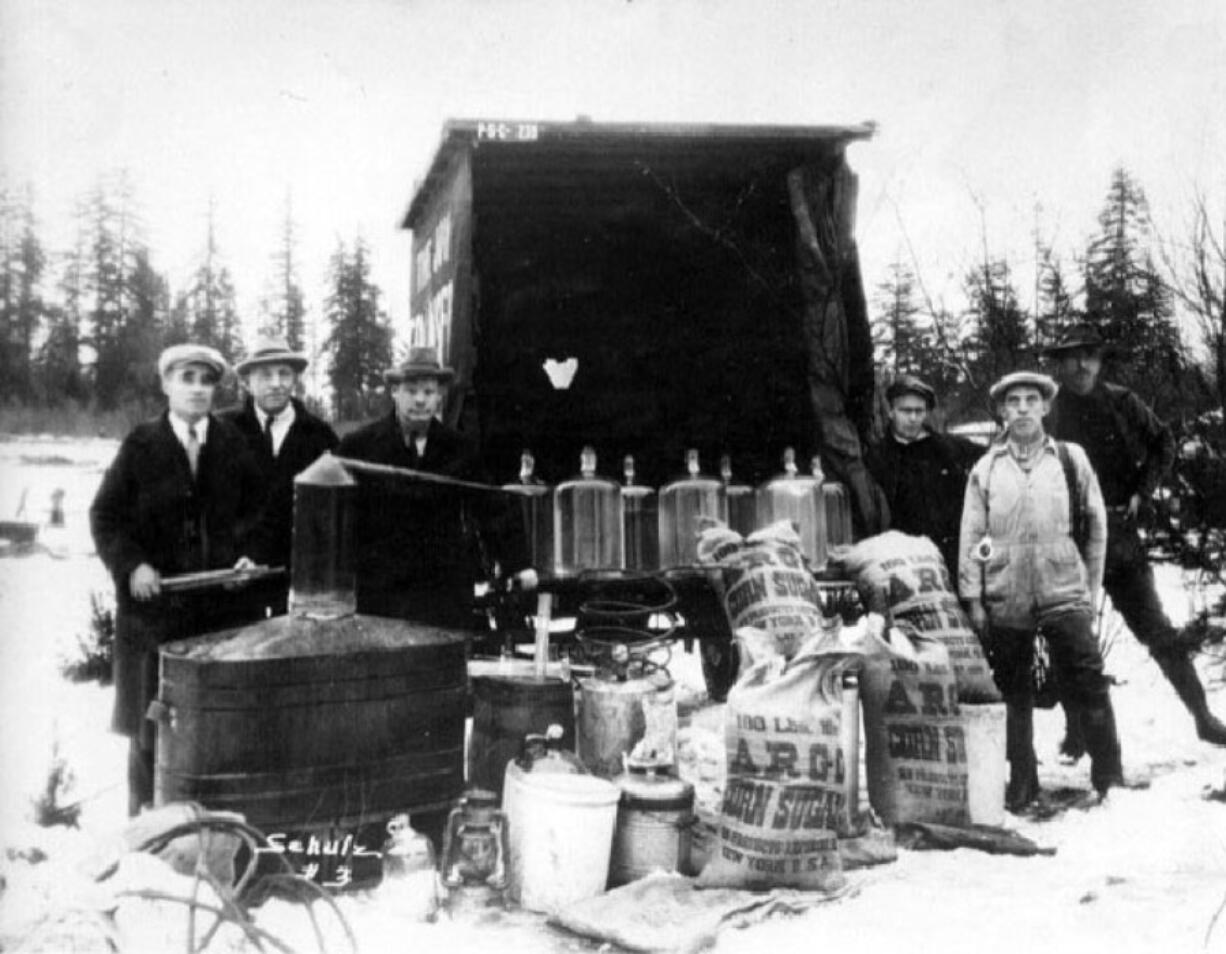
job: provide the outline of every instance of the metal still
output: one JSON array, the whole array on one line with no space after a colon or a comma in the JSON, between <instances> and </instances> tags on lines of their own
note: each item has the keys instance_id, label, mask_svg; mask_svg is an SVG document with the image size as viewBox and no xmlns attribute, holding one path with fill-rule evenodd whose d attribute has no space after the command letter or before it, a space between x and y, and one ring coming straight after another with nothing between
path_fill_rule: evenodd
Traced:
<instances>
[{"instance_id":1,"label":"metal still","mask_svg":"<svg viewBox=\"0 0 1226 954\"><path fill-rule=\"evenodd\" d=\"M289 605L289 615L320 620L338 619L356 613L356 558L351 541L358 483L330 453L326 453L294 478L292 572Z\"/></svg>"},{"instance_id":2,"label":"metal still","mask_svg":"<svg viewBox=\"0 0 1226 954\"><path fill-rule=\"evenodd\" d=\"M596 663L595 675L580 681L577 734L578 754L584 765L594 774L610 779L622 771L624 757L650 758L658 764L669 766L675 763L678 715L673 681L666 666L672 652L669 646L656 641L632 648L607 637L617 634L580 633L579 639Z\"/></svg>"}]
</instances>

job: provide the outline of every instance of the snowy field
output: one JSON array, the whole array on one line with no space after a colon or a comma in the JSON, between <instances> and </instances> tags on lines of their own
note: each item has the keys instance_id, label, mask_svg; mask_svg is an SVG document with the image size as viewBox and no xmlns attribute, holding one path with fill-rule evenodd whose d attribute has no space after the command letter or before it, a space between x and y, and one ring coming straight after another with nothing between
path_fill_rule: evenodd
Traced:
<instances>
[{"instance_id":1,"label":"snowy field","mask_svg":"<svg viewBox=\"0 0 1226 954\"><path fill-rule=\"evenodd\" d=\"M1128 777L1151 781L1147 789L1114 791L1105 805L1040 822L1006 816L1009 827L1058 853L1051 857L1015 858L969 851L901 851L897 863L851 873L852 893L802 915L721 933L715 949L720 952L858 951L1024 952L1226 952L1226 750L1198 742L1191 721L1146 654L1125 630L1114 642L1107 667L1119 683L1114 696ZM54 487L66 491L67 529L51 554L44 551L0 557L0 870L0 950L106 950L95 932L47 932L47 922L93 897L81 864L108 844L125 822L124 741L108 732L112 691L92 685L73 685L59 677L60 660L74 655L76 637L88 631L91 592L110 589L89 541L86 512L102 470L116 449L114 441L46 441L0 442L0 516L12 516L23 487L28 487L27 516L43 518ZM520 913L482 923L413 924L396 903L375 893L341 899L362 951L593 951L597 945L548 929L538 917ZM681 737L684 770L706 789L717 782L722 706L704 706L683 722ZM30 810L57 752L73 772L67 800L81 800L80 830L35 828ZM1088 788L1088 765L1061 766L1055 756L1062 725L1057 713L1041 712L1035 720L1043 786ZM1215 712L1226 714L1225 661L1203 655L1199 661ZM1160 585L1176 622L1187 616L1187 599L1177 570L1159 566ZM703 690L697 656L679 655L673 673L691 697ZM184 950L182 942L145 938L140 950Z\"/></svg>"}]
</instances>

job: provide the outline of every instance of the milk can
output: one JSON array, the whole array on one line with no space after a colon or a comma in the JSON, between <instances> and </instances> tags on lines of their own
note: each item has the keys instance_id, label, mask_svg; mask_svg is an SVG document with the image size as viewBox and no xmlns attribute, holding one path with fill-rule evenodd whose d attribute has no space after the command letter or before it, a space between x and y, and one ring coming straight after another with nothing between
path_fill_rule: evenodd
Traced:
<instances>
[{"instance_id":1,"label":"milk can","mask_svg":"<svg viewBox=\"0 0 1226 954\"><path fill-rule=\"evenodd\" d=\"M821 490L821 479L798 473L794 448L785 449L783 458L784 472L761 486L757 493L758 524L762 527L781 520L790 520L798 527L802 553L808 559L812 572L823 571L827 562L827 550L825 505Z\"/></svg>"},{"instance_id":2,"label":"milk can","mask_svg":"<svg viewBox=\"0 0 1226 954\"><path fill-rule=\"evenodd\" d=\"M659 533L660 567L665 570L692 568L698 566L697 549L698 536L704 518L725 522L727 517L724 484L718 479L701 475L698 451L690 448L686 456L686 475L662 488L659 493Z\"/></svg>"},{"instance_id":3,"label":"milk can","mask_svg":"<svg viewBox=\"0 0 1226 954\"><path fill-rule=\"evenodd\" d=\"M820 482L826 528L826 540L829 547L852 544L853 540L850 500L847 490L842 483L827 479L824 473L819 455L814 455L811 462L811 472L813 477Z\"/></svg>"},{"instance_id":4,"label":"milk can","mask_svg":"<svg viewBox=\"0 0 1226 954\"><path fill-rule=\"evenodd\" d=\"M744 537L749 536L756 528L757 519L755 493L751 486L734 481L730 456L725 454L721 457L720 468L721 479L724 485L727 513L727 524L729 528Z\"/></svg>"},{"instance_id":5,"label":"milk can","mask_svg":"<svg viewBox=\"0 0 1226 954\"><path fill-rule=\"evenodd\" d=\"M573 577L585 570L621 569L624 564L623 549L622 501L619 487L614 481L597 476L597 452L587 445L581 453L580 474L557 485L554 492L554 542L553 565L555 574L562 577Z\"/></svg>"},{"instance_id":6,"label":"milk can","mask_svg":"<svg viewBox=\"0 0 1226 954\"><path fill-rule=\"evenodd\" d=\"M535 461L531 451L525 450L521 456L520 474L517 481L505 484L502 488L515 496L519 505L532 566L547 572L553 565L552 553L554 541L553 519L554 515L551 488L540 480L535 474Z\"/></svg>"},{"instance_id":7,"label":"milk can","mask_svg":"<svg viewBox=\"0 0 1226 954\"><path fill-rule=\"evenodd\" d=\"M622 771L624 756L628 754L652 758L667 766L675 762L678 715L673 681L666 664L671 652L667 645L656 643L630 650L625 643L604 644L603 657L597 659L594 675L581 680L577 737L579 756L586 768L598 776L610 778ZM603 641L583 632L579 638L591 654Z\"/></svg>"},{"instance_id":8,"label":"milk can","mask_svg":"<svg viewBox=\"0 0 1226 954\"><path fill-rule=\"evenodd\" d=\"M659 565L658 518L658 499L653 489L636 483L634 456L628 454L624 459L624 483L620 489L623 511L624 541L624 564L626 569L632 571L654 571Z\"/></svg>"},{"instance_id":9,"label":"milk can","mask_svg":"<svg viewBox=\"0 0 1226 954\"><path fill-rule=\"evenodd\" d=\"M610 862L609 887L616 887L641 878L656 870L688 874L690 864L691 834L695 819L693 810L695 793L691 784L669 774L656 762L628 759L623 773L612 779L621 792Z\"/></svg>"}]
</instances>

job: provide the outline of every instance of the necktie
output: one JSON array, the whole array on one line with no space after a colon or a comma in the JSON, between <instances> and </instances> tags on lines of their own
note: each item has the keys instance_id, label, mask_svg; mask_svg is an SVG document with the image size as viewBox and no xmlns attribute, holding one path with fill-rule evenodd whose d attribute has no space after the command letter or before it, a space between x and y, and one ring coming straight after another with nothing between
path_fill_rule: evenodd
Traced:
<instances>
[{"instance_id":1,"label":"necktie","mask_svg":"<svg viewBox=\"0 0 1226 954\"><path fill-rule=\"evenodd\" d=\"M197 474L200 449L200 445L196 430L194 425L188 427L187 432L187 437L185 446L192 476L195 478Z\"/></svg>"},{"instance_id":2,"label":"necktie","mask_svg":"<svg viewBox=\"0 0 1226 954\"><path fill-rule=\"evenodd\" d=\"M275 457L275 451L272 432L272 428L275 417L272 415L267 415L265 419L265 423L263 435L266 448L270 456Z\"/></svg>"}]
</instances>

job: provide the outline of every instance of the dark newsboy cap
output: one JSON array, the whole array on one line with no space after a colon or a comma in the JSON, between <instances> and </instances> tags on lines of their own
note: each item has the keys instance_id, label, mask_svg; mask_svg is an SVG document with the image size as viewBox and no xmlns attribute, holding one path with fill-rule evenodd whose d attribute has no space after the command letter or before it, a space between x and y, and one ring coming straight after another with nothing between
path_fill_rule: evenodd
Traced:
<instances>
[{"instance_id":1,"label":"dark newsboy cap","mask_svg":"<svg viewBox=\"0 0 1226 954\"><path fill-rule=\"evenodd\" d=\"M905 395L914 395L923 399L931 411L936 405L936 393L931 387L915 376L904 374L897 377L887 388L885 394L888 403L892 405L895 400Z\"/></svg>"}]
</instances>

